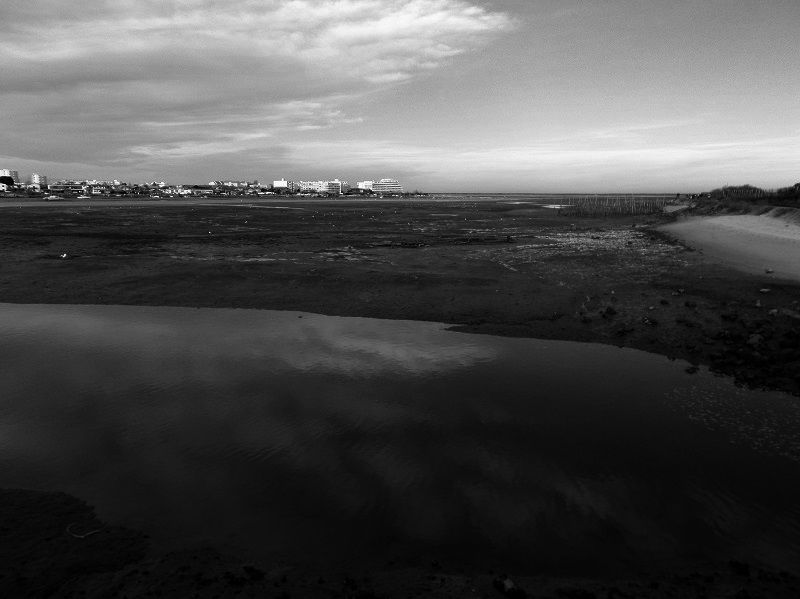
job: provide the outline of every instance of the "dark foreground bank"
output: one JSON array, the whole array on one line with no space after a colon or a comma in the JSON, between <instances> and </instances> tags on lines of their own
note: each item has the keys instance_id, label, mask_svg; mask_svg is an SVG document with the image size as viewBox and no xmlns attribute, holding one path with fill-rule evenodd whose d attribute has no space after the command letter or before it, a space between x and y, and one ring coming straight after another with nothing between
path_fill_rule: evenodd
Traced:
<instances>
[{"instance_id":1,"label":"dark foreground bank","mask_svg":"<svg viewBox=\"0 0 800 599\"><path fill-rule=\"evenodd\" d=\"M660 572L656 563L651 573L623 580L601 579L564 579L534 576L521 576L489 566L484 571L465 571L456 564L438 563L388 563L382 568L338 570L313 569L293 564L257 564L207 548L161 555L141 533L107 525L98 519L90 506L66 494L21 490L0 490L0 594L4 597L241 597L380 598L435 597L443 598L488 597L620 598L629 597L749 597L790 598L800 593L800 580L794 573L770 571L739 562L712 564L687 572Z\"/></svg>"}]
</instances>

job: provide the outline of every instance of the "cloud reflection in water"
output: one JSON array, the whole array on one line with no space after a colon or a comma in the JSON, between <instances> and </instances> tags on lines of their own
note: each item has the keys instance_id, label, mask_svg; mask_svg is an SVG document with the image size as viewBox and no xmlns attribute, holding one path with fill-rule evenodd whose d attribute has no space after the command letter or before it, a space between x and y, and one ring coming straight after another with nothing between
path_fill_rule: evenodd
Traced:
<instances>
[{"instance_id":1,"label":"cloud reflection in water","mask_svg":"<svg viewBox=\"0 0 800 599\"><path fill-rule=\"evenodd\" d=\"M168 546L203 541L233 545L261 555L387 559L395 554L445 556L467 563L511 565L543 571L627 568L659 560L678 562L692 558L737 557L758 561L750 547L782 563L797 559L799 481L797 464L758 454L693 421L660 400L701 387L706 394L725 396L731 383L705 375L690 377L680 367L658 356L603 346L456 334L429 323L340 318L284 312L92 306L5 306L0 307L0 391L0 475L3 485L65 490L93 502L104 517L145 529ZM778 493L771 491L776 476L789 483ZM768 524L778 518L784 531Z\"/></svg>"}]
</instances>

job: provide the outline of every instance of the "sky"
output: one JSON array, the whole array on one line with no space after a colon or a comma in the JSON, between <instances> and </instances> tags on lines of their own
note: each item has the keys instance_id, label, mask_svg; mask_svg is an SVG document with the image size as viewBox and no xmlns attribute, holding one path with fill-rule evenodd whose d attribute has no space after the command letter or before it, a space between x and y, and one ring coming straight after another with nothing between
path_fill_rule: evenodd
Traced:
<instances>
[{"instance_id":1,"label":"sky","mask_svg":"<svg viewBox=\"0 0 800 599\"><path fill-rule=\"evenodd\" d=\"M57 178L86 178L205 183L211 180L399 179L407 190L499 192L686 192L747 183L771 189L800 182L800 1L792 0L250 0L0 0L0 167Z\"/></svg>"}]
</instances>

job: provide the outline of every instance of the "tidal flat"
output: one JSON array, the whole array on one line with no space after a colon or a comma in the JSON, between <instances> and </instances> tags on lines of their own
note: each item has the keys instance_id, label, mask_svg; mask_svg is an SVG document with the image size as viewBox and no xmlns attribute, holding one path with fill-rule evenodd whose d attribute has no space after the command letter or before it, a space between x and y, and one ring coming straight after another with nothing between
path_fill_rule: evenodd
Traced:
<instances>
[{"instance_id":1,"label":"tidal flat","mask_svg":"<svg viewBox=\"0 0 800 599\"><path fill-rule=\"evenodd\" d=\"M0 302L27 304L95 304L272 309L335 315L440 322L459 331L496 335L582 341L630 347L683 360L673 365L687 379L706 377L705 368L732 377L741 387L764 387L797 394L797 285L764 273L745 274L722 267L654 229L670 219L665 216L576 219L521 201L285 202L211 202L204 204L97 202L0 208L3 219ZM648 574L640 569L627 578L609 569L607 576L574 568L568 576L558 572L556 544L544 536L538 542L539 564L554 561L555 567L527 570L510 560L468 564L432 556L393 563L352 565L346 570L273 561L270 565L203 547L163 552L140 532L102 524L89 507L65 494L4 490L2 562L11 565L0 582L5 589L22 596L101 596L128 594L357 597L456 596L521 596L514 589L552 596L727 596L744 591L756 596L794 596L798 575L766 552L758 562L727 561L731 554L720 552L720 564L704 560L695 567L678 569L655 558ZM713 414L726 414L726 393L707 403L687 395L684 405L691 420L710 427L728 425ZM753 447L753 459L767 450L788 473L796 467L793 446L779 443L777 447ZM741 515L729 505L708 526L724 529ZM737 411L748 412L747 397L727 394ZM754 437L745 430L733 445ZM38 398L41 413L47 413L47 402Z\"/></svg>"},{"instance_id":2,"label":"tidal flat","mask_svg":"<svg viewBox=\"0 0 800 599\"><path fill-rule=\"evenodd\" d=\"M3 226L0 236L0 302L185 306L295 310L331 315L444 322L464 331L499 335L596 342L639 349L685 360L734 377L741 383L800 394L800 284L769 273L744 273L711 261L655 228L674 219L671 215L601 218L564 217L534 201L509 200L285 201L130 202L115 200L35 206L10 203L0 208Z\"/></svg>"}]
</instances>

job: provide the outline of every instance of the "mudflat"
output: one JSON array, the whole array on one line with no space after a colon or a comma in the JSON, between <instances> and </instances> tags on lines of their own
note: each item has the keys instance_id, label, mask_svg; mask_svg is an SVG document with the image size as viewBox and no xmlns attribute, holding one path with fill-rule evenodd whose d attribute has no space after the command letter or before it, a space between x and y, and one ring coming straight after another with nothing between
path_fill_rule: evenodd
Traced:
<instances>
[{"instance_id":1,"label":"mudflat","mask_svg":"<svg viewBox=\"0 0 800 599\"><path fill-rule=\"evenodd\" d=\"M229 201L191 203L100 201L38 205L7 204L0 207L0 302L151 305L288 309L335 315L438 321L469 332L584 341L631 347L686 360L689 373L703 365L736 378L742 384L800 393L800 284L760 269L744 273L682 243L657 227L673 221L669 215L578 219L532 204L507 201L295 201L243 202ZM658 573L628 581L515 578L513 583L501 572L465 572L451 564L387 565L386 571L318 572L279 565L271 570L206 549L163 556L136 533L104 526L87 506L66 495L25 491L2 491L0 550L10 568L0 579L0 588L10 596L132 596L138 595L380 597L435 596L520 596L519 588L550 596L731 596L743 593L791 597L800 584L795 573L768 572L740 563L714 565L687 573Z\"/></svg>"},{"instance_id":2,"label":"mudflat","mask_svg":"<svg viewBox=\"0 0 800 599\"><path fill-rule=\"evenodd\" d=\"M109 201L44 205L6 205L0 208L1 227L0 302L153 305L287 309L335 315L439 321L469 332L586 341L632 347L683 359L736 377L742 383L800 393L800 284L761 270L746 274L691 249L655 227L673 221L669 216L594 218L563 217L555 210L516 201L302 201L242 202L236 200L189 203Z\"/></svg>"}]
</instances>

